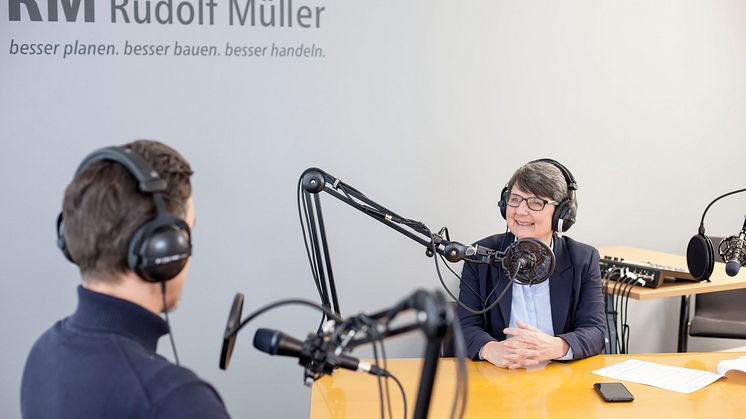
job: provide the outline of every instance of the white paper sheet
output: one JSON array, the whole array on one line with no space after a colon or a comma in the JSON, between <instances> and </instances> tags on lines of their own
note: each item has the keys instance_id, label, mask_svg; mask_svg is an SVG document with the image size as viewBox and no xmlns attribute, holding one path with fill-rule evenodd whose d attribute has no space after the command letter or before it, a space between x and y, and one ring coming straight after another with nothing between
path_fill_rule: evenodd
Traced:
<instances>
[{"instance_id":1,"label":"white paper sheet","mask_svg":"<svg viewBox=\"0 0 746 419\"><path fill-rule=\"evenodd\" d=\"M687 394L700 389L718 380L723 375L707 371L686 368L676 367L631 359L593 371L590 373L610 378L644 384Z\"/></svg>"},{"instance_id":2,"label":"white paper sheet","mask_svg":"<svg viewBox=\"0 0 746 419\"><path fill-rule=\"evenodd\" d=\"M718 363L717 372L722 375L725 375L729 371L733 370L742 372L746 372L746 356L742 356L736 359L728 360L723 360Z\"/></svg>"}]
</instances>

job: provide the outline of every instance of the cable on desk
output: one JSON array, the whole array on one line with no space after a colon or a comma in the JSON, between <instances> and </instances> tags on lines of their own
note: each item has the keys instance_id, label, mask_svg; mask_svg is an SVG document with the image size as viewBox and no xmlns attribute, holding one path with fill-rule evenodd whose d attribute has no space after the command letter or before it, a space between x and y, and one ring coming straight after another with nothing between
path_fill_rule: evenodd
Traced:
<instances>
[{"instance_id":1,"label":"cable on desk","mask_svg":"<svg viewBox=\"0 0 746 419\"><path fill-rule=\"evenodd\" d=\"M376 376L379 398L379 403L380 415L381 419L385 419L385 412L384 408L385 400L382 383L383 379L380 375ZM376 342L374 339L372 347L374 359L374 365L378 368L380 368L379 358L377 346Z\"/></svg>"},{"instance_id":2,"label":"cable on desk","mask_svg":"<svg viewBox=\"0 0 746 419\"><path fill-rule=\"evenodd\" d=\"M393 419L393 413L391 403L391 398L389 386L389 381L387 378L384 382L387 404L389 417ZM383 338L378 341L381 350L383 362L383 366L384 370L388 371L387 356L385 348ZM405 410L405 414L404 418L406 419L406 408Z\"/></svg>"},{"instance_id":3,"label":"cable on desk","mask_svg":"<svg viewBox=\"0 0 746 419\"><path fill-rule=\"evenodd\" d=\"M628 353L628 349L626 345L628 327L624 309L625 305L628 301L629 294L627 292L633 280L628 269L624 268L620 282L618 294L619 301L618 302L618 317L620 321L619 325L620 329L619 337L620 339L620 353L624 354Z\"/></svg>"},{"instance_id":4,"label":"cable on desk","mask_svg":"<svg viewBox=\"0 0 746 419\"><path fill-rule=\"evenodd\" d=\"M457 358L457 369L456 392L451 412L451 418L463 418L466 407L468 392L468 380L466 368L466 348L462 330L458 321L454 321L453 325L454 347Z\"/></svg>"},{"instance_id":5,"label":"cable on desk","mask_svg":"<svg viewBox=\"0 0 746 419\"><path fill-rule=\"evenodd\" d=\"M622 284L624 277L624 272L619 268L611 268L602 273L604 294L608 297L605 298L605 318L607 326L607 332L609 340L609 353L615 352L620 353L621 343L619 329L619 314L621 298ZM614 281L611 293L609 290L610 281ZM612 341L612 327L614 336Z\"/></svg>"},{"instance_id":6,"label":"cable on desk","mask_svg":"<svg viewBox=\"0 0 746 419\"><path fill-rule=\"evenodd\" d=\"M623 274L621 270L617 269L612 280L614 280L614 287L612 291L613 319L613 324L615 332L615 336L617 353L620 353L621 345L619 329L619 313L618 308L619 296L619 292L621 289L621 283L623 278Z\"/></svg>"},{"instance_id":7,"label":"cable on desk","mask_svg":"<svg viewBox=\"0 0 746 419\"><path fill-rule=\"evenodd\" d=\"M601 286L604 297L604 318L607 326L606 330L608 346L608 353L612 353L612 338L611 325L609 321L609 314L612 314L609 310L610 302L610 297L608 293L609 277L609 272L610 271L606 270L601 273Z\"/></svg>"},{"instance_id":8,"label":"cable on desk","mask_svg":"<svg viewBox=\"0 0 746 419\"><path fill-rule=\"evenodd\" d=\"M403 418L407 419L407 401L404 389L400 381L393 374L386 378L390 378L395 381L395 382L398 386L403 400L404 413Z\"/></svg>"}]
</instances>

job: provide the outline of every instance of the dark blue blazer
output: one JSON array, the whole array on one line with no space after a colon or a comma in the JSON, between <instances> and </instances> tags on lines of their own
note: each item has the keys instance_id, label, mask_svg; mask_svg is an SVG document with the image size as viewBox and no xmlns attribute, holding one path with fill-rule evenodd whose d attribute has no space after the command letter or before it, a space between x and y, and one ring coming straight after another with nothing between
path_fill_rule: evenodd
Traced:
<instances>
[{"instance_id":1,"label":"dark blue blazer","mask_svg":"<svg viewBox=\"0 0 746 419\"><path fill-rule=\"evenodd\" d=\"M599 256L597 249L567 237L554 235L553 249L556 259L556 268L549 280L552 321L555 335L565 340L574 352L573 359L579 359L598 354L603 350L606 328L604 313L604 302L600 281ZM495 308L482 315L475 315L458 305L457 312L465 339L469 356L477 361L480 348L489 341L506 339L503 329L509 326L512 297L512 286L506 273L498 266L465 262L462 274L462 283L460 287L459 300L468 306L477 310L487 307L507 287L505 294ZM516 240L511 233L494 235L481 240L476 244L496 250L504 250ZM497 289L489 297L489 302L484 300L497 283Z\"/></svg>"}]
</instances>

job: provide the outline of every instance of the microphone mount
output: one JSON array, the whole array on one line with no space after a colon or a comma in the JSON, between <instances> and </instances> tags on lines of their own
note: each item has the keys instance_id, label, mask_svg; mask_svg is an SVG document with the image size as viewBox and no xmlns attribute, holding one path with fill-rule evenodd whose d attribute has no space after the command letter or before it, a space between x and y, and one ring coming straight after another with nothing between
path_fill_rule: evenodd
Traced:
<instances>
[{"instance_id":1,"label":"microphone mount","mask_svg":"<svg viewBox=\"0 0 746 419\"><path fill-rule=\"evenodd\" d=\"M329 341L324 335L320 334L310 333L304 342L302 356L299 360L299 365L304 366L304 384L309 386L324 375L331 375L334 370L338 367L338 363L334 354L329 347Z\"/></svg>"}]
</instances>

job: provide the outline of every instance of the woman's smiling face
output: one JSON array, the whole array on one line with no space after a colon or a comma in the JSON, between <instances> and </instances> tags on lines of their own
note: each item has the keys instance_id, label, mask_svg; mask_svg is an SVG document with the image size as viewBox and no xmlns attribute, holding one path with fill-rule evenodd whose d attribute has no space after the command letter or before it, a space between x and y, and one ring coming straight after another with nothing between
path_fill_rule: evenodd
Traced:
<instances>
[{"instance_id":1,"label":"woman's smiling face","mask_svg":"<svg viewBox=\"0 0 746 419\"><path fill-rule=\"evenodd\" d=\"M539 211L535 211L528 208L527 201L524 199L517 207L507 206L506 216L509 230L519 239L532 238L540 240L550 246L553 231L552 230L552 219L555 209L555 205L549 204L545 205L543 209ZM537 195L521 190L517 185L513 185L511 189L510 194L518 195L524 198L529 198ZM547 200L552 200L546 197L540 196L538 197Z\"/></svg>"}]
</instances>

